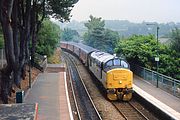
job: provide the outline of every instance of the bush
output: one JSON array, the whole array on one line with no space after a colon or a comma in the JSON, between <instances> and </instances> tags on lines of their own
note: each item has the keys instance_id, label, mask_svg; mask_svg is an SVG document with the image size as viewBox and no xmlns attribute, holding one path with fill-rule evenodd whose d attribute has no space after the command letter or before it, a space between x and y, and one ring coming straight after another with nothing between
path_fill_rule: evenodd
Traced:
<instances>
[{"instance_id":1,"label":"bush","mask_svg":"<svg viewBox=\"0 0 180 120\"><path fill-rule=\"evenodd\" d=\"M157 52L159 55L160 60L159 63L159 72L166 75L170 76L177 79L180 79L179 77L180 73L180 54L174 50L173 50L168 47L164 45L159 43L158 48L157 45L156 40L154 36L150 35L146 36L140 35L134 35L126 39L120 40L118 44L118 47L115 48L116 53L120 55L120 54L124 54L124 55L128 61L139 65L153 70L156 70L156 64L155 57L157 56ZM158 52L156 51L158 50Z\"/></svg>"}]
</instances>

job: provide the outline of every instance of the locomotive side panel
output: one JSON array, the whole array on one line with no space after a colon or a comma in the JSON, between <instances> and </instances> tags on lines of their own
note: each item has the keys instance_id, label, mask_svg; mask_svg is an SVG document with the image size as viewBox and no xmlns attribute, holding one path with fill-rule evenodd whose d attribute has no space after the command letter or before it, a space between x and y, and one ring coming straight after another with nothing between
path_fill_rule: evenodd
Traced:
<instances>
[{"instance_id":1,"label":"locomotive side panel","mask_svg":"<svg viewBox=\"0 0 180 120\"><path fill-rule=\"evenodd\" d=\"M100 74L100 69L94 61L92 61L91 66L89 64L89 67L90 71L94 74L97 79L100 80L101 79Z\"/></svg>"}]
</instances>

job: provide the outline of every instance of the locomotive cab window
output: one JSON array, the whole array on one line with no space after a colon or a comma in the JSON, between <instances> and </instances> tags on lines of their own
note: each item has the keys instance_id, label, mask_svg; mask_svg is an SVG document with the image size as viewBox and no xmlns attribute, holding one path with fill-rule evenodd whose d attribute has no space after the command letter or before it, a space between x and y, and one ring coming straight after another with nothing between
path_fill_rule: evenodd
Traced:
<instances>
[{"instance_id":1,"label":"locomotive cab window","mask_svg":"<svg viewBox=\"0 0 180 120\"><path fill-rule=\"evenodd\" d=\"M123 60L121 60L121 66L125 68L129 68L129 66L127 62Z\"/></svg>"},{"instance_id":2,"label":"locomotive cab window","mask_svg":"<svg viewBox=\"0 0 180 120\"><path fill-rule=\"evenodd\" d=\"M104 68L111 67L113 65L113 61L112 60L108 61L105 65Z\"/></svg>"},{"instance_id":3,"label":"locomotive cab window","mask_svg":"<svg viewBox=\"0 0 180 120\"><path fill-rule=\"evenodd\" d=\"M115 66L119 66L120 65L120 61L121 60L117 59L112 60L115 62L113 63Z\"/></svg>"}]
</instances>

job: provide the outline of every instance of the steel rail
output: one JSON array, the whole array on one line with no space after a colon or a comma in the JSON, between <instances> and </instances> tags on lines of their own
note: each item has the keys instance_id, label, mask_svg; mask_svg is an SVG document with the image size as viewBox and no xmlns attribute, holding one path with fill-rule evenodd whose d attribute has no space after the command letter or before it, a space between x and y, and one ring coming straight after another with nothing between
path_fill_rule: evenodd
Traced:
<instances>
[{"instance_id":1,"label":"steel rail","mask_svg":"<svg viewBox=\"0 0 180 120\"><path fill-rule=\"evenodd\" d=\"M116 109L125 119L126 120L127 120L129 119L125 116L127 115L124 115L122 111L112 102L112 104Z\"/></svg>"},{"instance_id":2,"label":"steel rail","mask_svg":"<svg viewBox=\"0 0 180 120\"><path fill-rule=\"evenodd\" d=\"M76 69L80 79L81 84L82 82L83 88L84 88L89 100L90 100L91 104L92 105L95 112L99 120L102 120L102 118L99 113L90 95L83 81L77 66L75 62L75 60L71 54L67 53L65 53L71 55L71 57L66 55L66 59L68 56L69 60L70 61L71 61L75 67L75 69ZM71 83L73 87L72 81L71 79ZM77 113L80 114L80 113L81 112ZM71 71L72 73L72 68ZM70 76L71 78L71 75ZM76 101L77 103L77 100ZM77 106L78 106L78 105L77 104Z\"/></svg>"},{"instance_id":3,"label":"steel rail","mask_svg":"<svg viewBox=\"0 0 180 120\"><path fill-rule=\"evenodd\" d=\"M112 102L113 105L125 119L126 120L130 119L129 118L121 109L121 108L118 107L117 104L124 104L122 103L118 103ZM138 114L143 118L146 120L150 120L141 112L133 105L129 102L127 103L130 107L131 105L131 108L135 110L137 113ZM132 117L131 115L130 117ZM137 117L136 119L138 119ZM122 106L121 105L121 107L122 107ZM129 111L130 111L130 110L129 109ZM126 112L127 114L127 111ZM131 112L132 112L132 111L131 110ZM134 119L135 119L135 118L134 117Z\"/></svg>"},{"instance_id":4,"label":"steel rail","mask_svg":"<svg viewBox=\"0 0 180 120\"><path fill-rule=\"evenodd\" d=\"M72 71L70 67L68 65L68 72L70 79L70 83L72 92L75 105L77 111L78 119L81 120L82 120L81 117L81 116L77 102L76 97L74 90L73 83L72 82L71 71ZM66 64L68 63L67 60L65 60ZM66 53L63 53L64 58L65 56L64 54ZM66 58L67 58L68 57L66 57Z\"/></svg>"},{"instance_id":5,"label":"steel rail","mask_svg":"<svg viewBox=\"0 0 180 120\"><path fill-rule=\"evenodd\" d=\"M93 106L99 119L100 120L102 120L102 118L99 113L90 95L88 91L84 82L85 81L83 81L77 66L75 62L72 60L72 61L76 68L79 75L81 81L86 92L91 102L91 103Z\"/></svg>"},{"instance_id":6,"label":"steel rail","mask_svg":"<svg viewBox=\"0 0 180 120\"><path fill-rule=\"evenodd\" d=\"M129 103L137 112L138 110L139 115L140 113L142 117L143 116L146 120L150 120L139 110L130 102Z\"/></svg>"}]
</instances>

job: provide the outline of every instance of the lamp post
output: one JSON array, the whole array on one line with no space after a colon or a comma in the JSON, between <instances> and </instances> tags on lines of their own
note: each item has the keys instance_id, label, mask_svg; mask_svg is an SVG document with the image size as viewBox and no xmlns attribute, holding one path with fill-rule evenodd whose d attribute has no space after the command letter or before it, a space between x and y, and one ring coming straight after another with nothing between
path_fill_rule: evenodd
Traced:
<instances>
[{"instance_id":1,"label":"lamp post","mask_svg":"<svg viewBox=\"0 0 180 120\"><path fill-rule=\"evenodd\" d=\"M29 66L29 88L31 88L31 52L30 43L30 39L28 44L29 44L28 48L29 46L29 50L28 53L29 51L28 55L29 53L28 58L29 64L28 62Z\"/></svg>"},{"instance_id":2,"label":"lamp post","mask_svg":"<svg viewBox=\"0 0 180 120\"><path fill-rule=\"evenodd\" d=\"M156 26L157 34L157 49L156 53L157 51L155 59L156 63L156 70L157 74L156 72L157 78L157 82L156 86L158 89L158 80L159 82L158 77L159 77L158 74L159 62L159 58L158 47L159 49L158 44L158 37L159 29L160 29L158 25L156 24L145 24L148 25L155 25Z\"/></svg>"},{"instance_id":3,"label":"lamp post","mask_svg":"<svg viewBox=\"0 0 180 120\"><path fill-rule=\"evenodd\" d=\"M31 56L29 54L29 88L31 88Z\"/></svg>"}]
</instances>

